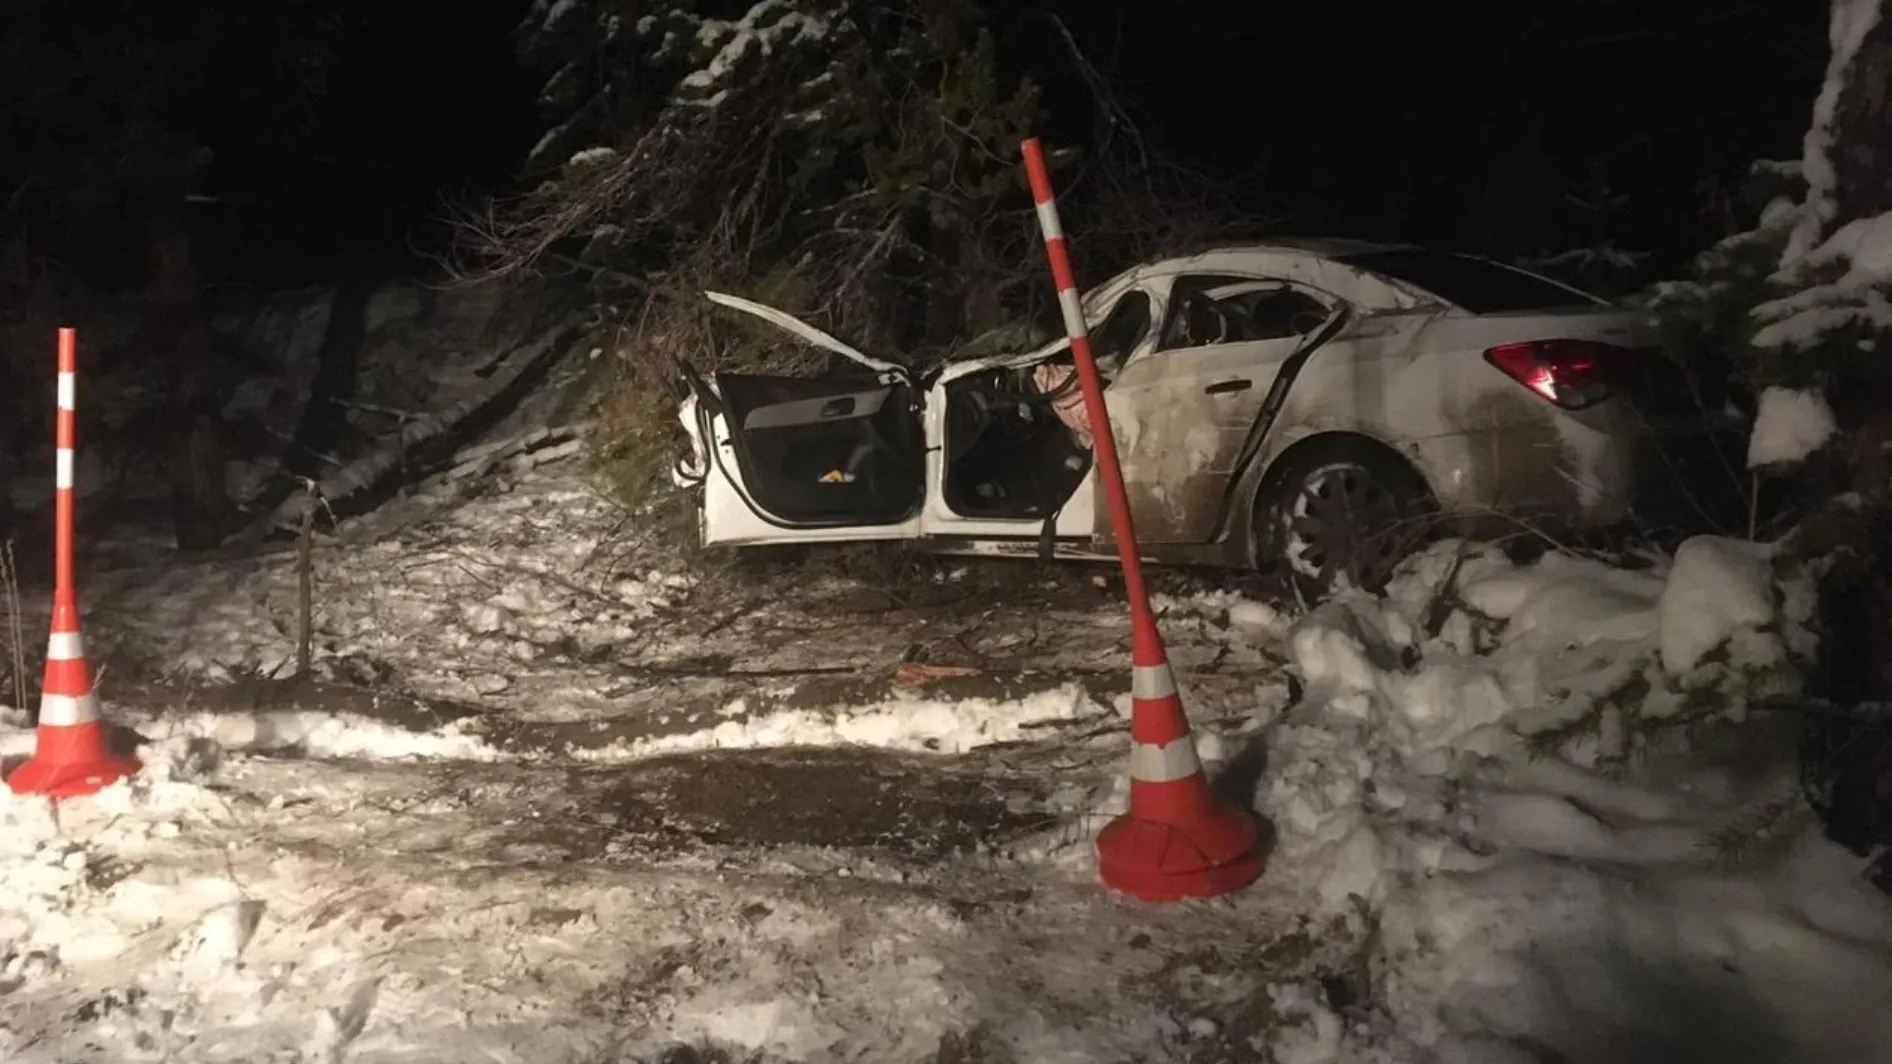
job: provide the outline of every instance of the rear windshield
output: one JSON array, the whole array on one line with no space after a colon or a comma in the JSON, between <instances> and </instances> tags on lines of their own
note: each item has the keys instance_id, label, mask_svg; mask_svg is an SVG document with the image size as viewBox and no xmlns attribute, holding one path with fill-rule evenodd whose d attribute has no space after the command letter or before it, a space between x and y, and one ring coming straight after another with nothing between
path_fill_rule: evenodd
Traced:
<instances>
[{"instance_id":1,"label":"rear windshield","mask_svg":"<svg viewBox=\"0 0 1892 1064\"><path fill-rule=\"evenodd\" d=\"M1340 261L1419 288L1449 303L1476 314L1553 309L1600 304L1604 301L1580 294L1537 276L1484 259L1454 253L1424 249L1392 249L1341 256Z\"/></svg>"}]
</instances>

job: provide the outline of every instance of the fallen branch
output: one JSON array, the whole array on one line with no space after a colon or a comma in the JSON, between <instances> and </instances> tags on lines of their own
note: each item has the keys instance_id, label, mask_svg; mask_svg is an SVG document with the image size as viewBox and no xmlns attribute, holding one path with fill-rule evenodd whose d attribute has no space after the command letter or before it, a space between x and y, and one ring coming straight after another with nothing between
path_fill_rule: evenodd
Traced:
<instances>
[{"instance_id":1,"label":"fallen branch","mask_svg":"<svg viewBox=\"0 0 1892 1064\"><path fill-rule=\"evenodd\" d=\"M448 435L465 422L486 411L489 406L510 391L517 382L549 358L563 353L566 338L583 323L574 313L540 335L539 339L513 353L476 393L449 406L443 413L417 417L402 426L391 445L382 446L351 462L318 482L318 489L329 507L340 508L353 496L372 489L404 465L408 453ZM291 495L269 513L232 538L234 544L253 545L274 533L298 527L304 502L300 495Z\"/></svg>"}]
</instances>

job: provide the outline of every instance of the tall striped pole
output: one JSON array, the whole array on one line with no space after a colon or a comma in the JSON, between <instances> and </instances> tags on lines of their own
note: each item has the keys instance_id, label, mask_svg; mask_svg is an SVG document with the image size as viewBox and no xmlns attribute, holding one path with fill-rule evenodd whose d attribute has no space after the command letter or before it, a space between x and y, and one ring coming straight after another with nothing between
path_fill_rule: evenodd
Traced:
<instances>
[{"instance_id":1,"label":"tall striped pole","mask_svg":"<svg viewBox=\"0 0 1892 1064\"><path fill-rule=\"evenodd\" d=\"M142 769L136 758L114 754L91 677L81 634L74 573L74 497L76 442L76 331L68 326L58 330L58 363L55 422L55 567L54 600L34 756L6 778L14 792L61 798L89 795Z\"/></svg>"},{"instance_id":2,"label":"tall striped pole","mask_svg":"<svg viewBox=\"0 0 1892 1064\"><path fill-rule=\"evenodd\" d=\"M1051 271L1093 437L1094 455L1105 493L1133 620L1133 659L1136 678L1146 679L1146 670L1167 669L1166 652L1156 628L1143 575L1132 512L1129 508L1115 439L1110 430L1109 414L1100 374L1097 369L1064 234L1040 143L1035 137L1023 143L1026 166Z\"/></svg>"},{"instance_id":3,"label":"tall striped pole","mask_svg":"<svg viewBox=\"0 0 1892 1064\"><path fill-rule=\"evenodd\" d=\"M58 330L58 366L56 390L55 454L55 612L68 608L76 617L76 595L74 577L74 495L76 436L76 329L63 327Z\"/></svg>"},{"instance_id":4,"label":"tall striped pole","mask_svg":"<svg viewBox=\"0 0 1892 1064\"><path fill-rule=\"evenodd\" d=\"M1152 902L1221 895L1240 889L1259 877L1264 865L1254 816L1219 804L1208 786L1147 592L1133 520L1100 374L1097 369L1042 146L1034 137L1022 143L1023 156L1092 435L1097 471L1106 496L1132 620L1131 794L1129 811L1104 827L1097 840L1100 877L1107 886Z\"/></svg>"}]
</instances>

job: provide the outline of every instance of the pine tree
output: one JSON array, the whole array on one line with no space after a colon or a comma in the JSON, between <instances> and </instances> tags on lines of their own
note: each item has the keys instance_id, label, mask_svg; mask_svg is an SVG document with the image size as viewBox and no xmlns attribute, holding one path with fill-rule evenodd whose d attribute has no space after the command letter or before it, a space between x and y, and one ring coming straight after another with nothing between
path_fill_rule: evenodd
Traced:
<instances>
[{"instance_id":1,"label":"pine tree","mask_svg":"<svg viewBox=\"0 0 1892 1064\"><path fill-rule=\"evenodd\" d=\"M981 12L970 0L913 0L892 4L847 0L759 0L718 18L719 5L681 0L640 6L596 0L541 1L522 26L522 51L545 79L541 99L550 127L526 163L536 190L474 222L475 275L563 263L608 279L637 278L645 290L668 274L695 270L801 311L842 320L853 337L899 350L949 340L985 322L967 322L969 277L995 273L993 244L1029 232L1021 216L995 209L1019 189L1017 145L1039 116L1036 90L1028 81L1004 77Z\"/></svg>"},{"instance_id":2,"label":"pine tree","mask_svg":"<svg viewBox=\"0 0 1892 1064\"><path fill-rule=\"evenodd\" d=\"M1833 50L1799 168L1806 192L1797 205L1772 211L1770 233L1782 249L1774 271L1764 280L1748 348L1753 382L1778 397L1799 391L1826 403L1832 412L1830 440L1794 478L1803 486L1804 518L1790 536L1794 549L1828 567L1824 602L1827 669L1822 692L1839 708L1892 701L1892 452L1892 98L1892 5L1885 0L1833 0L1830 38ZM1861 851L1892 844L1892 727L1868 713L1810 713L1802 759L1807 794L1835 840ZM1757 434L1768 431L1765 391Z\"/></svg>"}]
</instances>

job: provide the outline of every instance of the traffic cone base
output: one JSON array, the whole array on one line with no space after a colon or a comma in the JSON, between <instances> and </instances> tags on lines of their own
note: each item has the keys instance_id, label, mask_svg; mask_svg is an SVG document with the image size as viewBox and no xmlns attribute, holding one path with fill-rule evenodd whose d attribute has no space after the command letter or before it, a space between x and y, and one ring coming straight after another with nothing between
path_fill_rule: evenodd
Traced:
<instances>
[{"instance_id":1,"label":"traffic cone base","mask_svg":"<svg viewBox=\"0 0 1892 1064\"><path fill-rule=\"evenodd\" d=\"M102 720L77 725L43 727L38 730L35 755L7 776L6 783L15 793L40 795L61 799L91 795L120 780L137 774L143 766L137 758L112 753Z\"/></svg>"},{"instance_id":2,"label":"traffic cone base","mask_svg":"<svg viewBox=\"0 0 1892 1064\"><path fill-rule=\"evenodd\" d=\"M1129 810L1106 825L1096 840L1100 877L1107 887L1153 902L1212 897L1238 890L1257 880L1266 866L1259 824L1253 815L1220 803L1207 783L1170 668L1163 664L1135 666L1133 675Z\"/></svg>"},{"instance_id":3,"label":"traffic cone base","mask_svg":"<svg viewBox=\"0 0 1892 1064\"><path fill-rule=\"evenodd\" d=\"M1242 889L1259 878L1266 867L1256 820L1235 810L1204 802L1193 816L1182 818L1144 819L1137 814L1135 801L1132 812L1119 816L1106 825L1096 840L1100 877L1106 886L1146 901L1157 902L1212 897Z\"/></svg>"}]
</instances>

